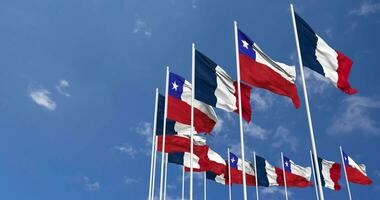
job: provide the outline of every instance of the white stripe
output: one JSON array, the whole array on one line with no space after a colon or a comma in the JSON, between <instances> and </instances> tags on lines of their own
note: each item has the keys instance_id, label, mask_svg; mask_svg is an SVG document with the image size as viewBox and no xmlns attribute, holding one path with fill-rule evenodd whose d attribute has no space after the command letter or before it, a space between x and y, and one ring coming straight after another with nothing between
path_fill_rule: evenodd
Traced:
<instances>
[{"instance_id":1,"label":"white stripe","mask_svg":"<svg viewBox=\"0 0 380 200\"><path fill-rule=\"evenodd\" d=\"M338 56L337 52L328 45L322 38L317 35L316 35L318 39L317 41L317 45L315 54L318 61L321 65L323 69L326 78L329 79L337 88L338 76L337 70L338 68L338 63L337 56Z\"/></svg>"},{"instance_id":2,"label":"white stripe","mask_svg":"<svg viewBox=\"0 0 380 200\"><path fill-rule=\"evenodd\" d=\"M216 182L222 184L226 184L225 181L226 183L225 179L224 174L219 174L221 175L216 175L215 180Z\"/></svg>"},{"instance_id":3,"label":"white stripe","mask_svg":"<svg viewBox=\"0 0 380 200\"><path fill-rule=\"evenodd\" d=\"M269 184L269 186L278 186L279 184L277 182L277 174L274 167L267 161L265 159L265 167L266 171Z\"/></svg>"},{"instance_id":4,"label":"white stripe","mask_svg":"<svg viewBox=\"0 0 380 200\"><path fill-rule=\"evenodd\" d=\"M216 69L216 73L217 87L214 94L215 94L217 100L216 107L227 111L230 112L237 110L236 103L237 99L234 94L235 92L235 88L233 83L233 79L219 66L216 66L215 71Z\"/></svg>"},{"instance_id":5,"label":"white stripe","mask_svg":"<svg viewBox=\"0 0 380 200\"><path fill-rule=\"evenodd\" d=\"M244 162L245 168L245 173L253 176L255 175L254 170L251 163L250 163L246 161ZM239 157L238 159L237 166L239 171L242 171L243 167L242 169L242 161Z\"/></svg>"},{"instance_id":6,"label":"white stripe","mask_svg":"<svg viewBox=\"0 0 380 200\"><path fill-rule=\"evenodd\" d=\"M364 175L367 176L366 170L366 166L363 164L357 164L351 157L347 156L348 158L348 164L352 167L353 167L359 171Z\"/></svg>"},{"instance_id":7,"label":"white stripe","mask_svg":"<svg viewBox=\"0 0 380 200\"><path fill-rule=\"evenodd\" d=\"M194 145L202 146L206 145L206 140L202 137L198 135L193 135ZM190 139L190 132L182 132L180 133L176 133L178 134L174 136L178 137L181 137Z\"/></svg>"},{"instance_id":8,"label":"white stripe","mask_svg":"<svg viewBox=\"0 0 380 200\"><path fill-rule=\"evenodd\" d=\"M184 152L183 165L188 168L190 168L190 165L191 153L187 152ZM198 169L200 169L199 161L199 157L197 155L193 154L193 168Z\"/></svg>"},{"instance_id":9,"label":"white stripe","mask_svg":"<svg viewBox=\"0 0 380 200\"><path fill-rule=\"evenodd\" d=\"M217 117L215 112L213 108L210 106L195 99L194 100L194 108L196 108L204 113L211 119L216 122L217 121ZM183 91L181 96L181 100L185 102L190 105L191 105L192 94L191 89L192 91L192 85L186 79L183 86Z\"/></svg>"},{"instance_id":10,"label":"white stripe","mask_svg":"<svg viewBox=\"0 0 380 200\"><path fill-rule=\"evenodd\" d=\"M220 164L226 165L227 167L227 165L224 159L217 153L211 149L209 147L207 155L210 160Z\"/></svg>"},{"instance_id":11,"label":"white stripe","mask_svg":"<svg viewBox=\"0 0 380 200\"><path fill-rule=\"evenodd\" d=\"M291 159L290 161L291 165L291 173L295 174L296 175L303 177L307 180L310 181L311 175L311 167L303 167L294 163Z\"/></svg>"},{"instance_id":12,"label":"white stripe","mask_svg":"<svg viewBox=\"0 0 380 200\"><path fill-rule=\"evenodd\" d=\"M283 63L278 62L274 61L267 55L262 51L256 43L252 44L260 51L253 49L256 53L256 61L269 67L288 81L294 84L295 82L296 77L296 73L295 66L289 66ZM281 67L287 74L286 74L275 67L273 65L270 61L275 63ZM271 60L269 61L260 54L263 54L268 58ZM289 76L290 74L290 78Z\"/></svg>"},{"instance_id":13,"label":"white stripe","mask_svg":"<svg viewBox=\"0 0 380 200\"><path fill-rule=\"evenodd\" d=\"M330 171L330 170L335 162L322 159L322 172L323 178L325 182L325 187L329 188L330 189L335 190L335 184L331 178Z\"/></svg>"}]
</instances>

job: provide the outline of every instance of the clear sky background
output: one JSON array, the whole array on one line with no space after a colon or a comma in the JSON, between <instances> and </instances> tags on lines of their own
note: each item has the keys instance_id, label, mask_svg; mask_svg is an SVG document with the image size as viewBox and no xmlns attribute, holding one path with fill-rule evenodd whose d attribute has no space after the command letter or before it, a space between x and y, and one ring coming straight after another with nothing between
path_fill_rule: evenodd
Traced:
<instances>
[{"instance_id":1,"label":"clear sky background","mask_svg":"<svg viewBox=\"0 0 380 200\"><path fill-rule=\"evenodd\" d=\"M236 78L234 49L233 20L237 20L241 29L275 60L296 65L299 79L299 72L288 1L277 1L159 0L67 0L63 1L33 0L0 0L0 199L35 200L53 199L58 200L105 200L146 199L149 181L150 153L155 87L164 92L165 66L170 64L172 71L191 79L191 43L196 42L197 48L215 61ZM380 195L380 162L378 156L380 140L380 113L379 69L380 2L373 0L340 1L294 1L296 10L328 44L349 56L354 62L350 79L351 85L359 90L358 95L348 96L341 92L315 74L306 71L310 102L318 151L320 157L340 162L339 145L359 163L365 163L374 184L370 186L351 185L353 199L377 199ZM300 165L310 166L309 153L310 143L301 85L298 79L297 84L302 106L297 111L287 98L275 95L260 89L252 89L253 124L245 125L246 155L252 161L254 151L279 167L281 151ZM219 122L212 136L207 137L208 144L223 156L227 157L227 146L239 155L239 132L237 115L217 110ZM181 171L179 166L169 165L168 199L180 198ZM208 199L228 199L227 187L208 181ZM314 188L290 189L290 199L314 199ZM273 187L259 190L263 199L283 199L283 189ZM347 199L346 185L342 176L340 192L324 189L326 199ZM195 197L200 200L203 194L201 176L195 175ZM234 199L242 199L242 186L233 186ZM254 188L249 188L248 197L254 199Z\"/></svg>"}]
</instances>

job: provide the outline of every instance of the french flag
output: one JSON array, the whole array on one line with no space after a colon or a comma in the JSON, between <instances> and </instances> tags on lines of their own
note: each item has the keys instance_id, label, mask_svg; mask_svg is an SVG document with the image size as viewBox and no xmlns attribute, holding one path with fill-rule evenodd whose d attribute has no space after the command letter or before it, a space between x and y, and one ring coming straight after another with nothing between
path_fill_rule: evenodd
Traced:
<instances>
[{"instance_id":1,"label":"french flag","mask_svg":"<svg viewBox=\"0 0 380 200\"><path fill-rule=\"evenodd\" d=\"M222 109L228 112L234 112L239 113L238 110L238 91L237 84L226 71L209 58L202 53L196 49L195 54L195 97L196 99L214 107ZM251 113L250 98L251 88L245 84L241 83L241 89L243 117L249 123L251 119Z\"/></svg>"},{"instance_id":2,"label":"french flag","mask_svg":"<svg viewBox=\"0 0 380 200\"><path fill-rule=\"evenodd\" d=\"M259 187L260 186L269 187L274 186L278 186L280 185L278 180L282 178L279 177L282 172L282 170L278 168L273 166L264 158L257 155L256 156L256 163L257 171L256 173Z\"/></svg>"},{"instance_id":3,"label":"french flag","mask_svg":"<svg viewBox=\"0 0 380 200\"><path fill-rule=\"evenodd\" d=\"M341 188L339 181L341 177L341 168L340 164L335 162L326 160L318 157L318 166L320 171L321 177L322 186L323 186L332 190L340 190Z\"/></svg>"},{"instance_id":4,"label":"french flag","mask_svg":"<svg viewBox=\"0 0 380 200\"><path fill-rule=\"evenodd\" d=\"M252 164L246 161L244 161L237 156L231 152L230 153L230 168L231 184L243 184L243 174L242 169L243 171L243 166L245 167L246 177L246 184L252 186L256 186L255 175L255 173Z\"/></svg>"},{"instance_id":5,"label":"french flag","mask_svg":"<svg viewBox=\"0 0 380 200\"><path fill-rule=\"evenodd\" d=\"M181 123L189 125L191 124L191 108L192 88L191 84L182 77L173 73L169 74L168 97L168 118ZM194 100L194 123L195 131L199 133L200 132L210 133L215 125L217 121L217 117L212 107L201 102L197 100Z\"/></svg>"},{"instance_id":6,"label":"french flag","mask_svg":"<svg viewBox=\"0 0 380 200\"><path fill-rule=\"evenodd\" d=\"M366 166L363 164L358 164L350 157L344 152L342 152L347 176L349 182L364 185L368 185L372 184L372 180L367 176L366 170Z\"/></svg>"},{"instance_id":7,"label":"french flag","mask_svg":"<svg viewBox=\"0 0 380 200\"><path fill-rule=\"evenodd\" d=\"M287 187L307 187L313 185L310 181L311 175L311 167L303 167L294 163L294 162L285 156L283 156L285 173L286 179ZM280 174L279 175L279 185L284 185L283 180L284 180L283 173L282 173Z\"/></svg>"},{"instance_id":8,"label":"french flag","mask_svg":"<svg viewBox=\"0 0 380 200\"><path fill-rule=\"evenodd\" d=\"M228 182L228 177L225 177L225 174L221 174L219 175L213 172L207 171L206 173L206 177L208 180L212 180L213 181L224 185L228 185L229 181Z\"/></svg>"},{"instance_id":9,"label":"french flag","mask_svg":"<svg viewBox=\"0 0 380 200\"><path fill-rule=\"evenodd\" d=\"M238 30L238 41L240 68L240 72L241 80L253 86L266 89L276 94L282 95L291 98L293 103L296 108L299 108L300 102L295 83L296 77L296 72L294 66L289 66L285 64L278 62L274 61L267 55L245 34L240 30Z\"/></svg>"},{"instance_id":10,"label":"french flag","mask_svg":"<svg viewBox=\"0 0 380 200\"><path fill-rule=\"evenodd\" d=\"M349 75L351 70L352 62L349 58L340 52L332 48L318 35L312 29L301 17L294 13L296 22L297 30L302 57L302 61L305 66L320 74L325 77L337 87L345 93L349 94L353 94L357 93L357 90L351 87L349 81L348 83Z\"/></svg>"},{"instance_id":11,"label":"french flag","mask_svg":"<svg viewBox=\"0 0 380 200\"><path fill-rule=\"evenodd\" d=\"M168 162L171 163L181 165L190 168L191 156L192 155L188 152L179 152L175 153L169 153L168 156ZM200 158L195 154L193 156L193 169L200 169L201 167L199 162Z\"/></svg>"}]
</instances>

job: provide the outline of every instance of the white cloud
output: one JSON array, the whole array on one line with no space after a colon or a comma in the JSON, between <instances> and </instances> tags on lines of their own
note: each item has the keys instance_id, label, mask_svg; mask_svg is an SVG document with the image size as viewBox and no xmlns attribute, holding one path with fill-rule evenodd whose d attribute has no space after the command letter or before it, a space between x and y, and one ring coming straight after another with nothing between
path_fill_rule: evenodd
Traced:
<instances>
[{"instance_id":1,"label":"white cloud","mask_svg":"<svg viewBox=\"0 0 380 200\"><path fill-rule=\"evenodd\" d=\"M270 133L269 131L253 123L248 123L250 124L244 123L244 133L248 134L247 135L257 139L264 140L266 140L268 137Z\"/></svg>"},{"instance_id":2,"label":"white cloud","mask_svg":"<svg viewBox=\"0 0 380 200\"><path fill-rule=\"evenodd\" d=\"M272 187L262 187L262 189L260 190L263 195L277 195L275 194L283 196L285 195L285 191L284 188ZM288 190L288 197L292 196L293 194L292 192Z\"/></svg>"},{"instance_id":3,"label":"white cloud","mask_svg":"<svg viewBox=\"0 0 380 200\"><path fill-rule=\"evenodd\" d=\"M196 5L197 0L192 0L192 8L196 9L197 7L197 3Z\"/></svg>"},{"instance_id":4,"label":"white cloud","mask_svg":"<svg viewBox=\"0 0 380 200\"><path fill-rule=\"evenodd\" d=\"M153 132L152 128L152 124L148 122L141 122L137 128L135 130L137 133L141 135L147 139L148 143L151 143L152 141L152 136Z\"/></svg>"},{"instance_id":5,"label":"white cloud","mask_svg":"<svg viewBox=\"0 0 380 200\"><path fill-rule=\"evenodd\" d=\"M57 86L56 87L57 91L62 95L68 97L72 96L68 93L64 91L64 89L70 87L70 85L68 81L66 80L60 80Z\"/></svg>"},{"instance_id":6,"label":"white cloud","mask_svg":"<svg viewBox=\"0 0 380 200\"><path fill-rule=\"evenodd\" d=\"M221 118L219 118L216 124L213 129L213 132L218 135L222 130L224 122Z\"/></svg>"},{"instance_id":7,"label":"white cloud","mask_svg":"<svg viewBox=\"0 0 380 200\"><path fill-rule=\"evenodd\" d=\"M270 92L259 90L254 90L253 94L252 92L251 104L253 101L253 110L262 111L264 111L270 108L273 104L275 100L275 99L274 95L269 93Z\"/></svg>"},{"instance_id":8,"label":"white cloud","mask_svg":"<svg viewBox=\"0 0 380 200\"><path fill-rule=\"evenodd\" d=\"M367 97L360 96L354 95L356 96L350 96L343 100L343 106L338 113L333 119L332 123L328 129L328 133L333 134L344 134L350 133L356 130L361 133L368 133L374 135L379 135L380 131L379 122L371 117L371 113L377 113L380 108L380 101ZM370 112L374 110L377 110L377 112Z\"/></svg>"},{"instance_id":9,"label":"white cloud","mask_svg":"<svg viewBox=\"0 0 380 200\"><path fill-rule=\"evenodd\" d=\"M50 93L48 90L44 89L31 89L29 93L30 98L38 105L43 107L51 111L54 111L56 107L56 103L49 97Z\"/></svg>"},{"instance_id":10,"label":"white cloud","mask_svg":"<svg viewBox=\"0 0 380 200\"><path fill-rule=\"evenodd\" d=\"M120 153L127 154L129 157L134 158L137 153L138 153L131 145L127 144L122 144L124 145L116 146L115 145L115 149L119 151Z\"/></svg>"},{"instance_id":11,"label":"white cloud","mask_svg":"<svg viewBox=\"0 0 380 200\"><path fill-rule=\"evenodd\" d=\"M149 38L150 37L152 36L152 32L151 31L148 27L147 23L141 19L136 19L135 21L135 25L133 31L131 31L135 34L138 34L139 33L144 35Z\"/></svg>"},{"instance_id":12,"label":"white cloud","mask_svg":"<svg viewBox=\"0 0 380 200\"><path fill-rule=\"evenodd\" d=\"M333 37L332 28L330 27L324 30L325 34L329 37L328 38L332 39Z\"/></svg>"},{"instance_id":13,"label":"white cloud","mask_svg":"<svg viewBox=\"0 0 380 200\"><path fill-rule=\"evenodd\" d=\"M278 126L276 130L273 139L274 137L274 141L272 144L273 147L279 148L285 146L289 147L292 151L296 151L296 147L297 147L299 141L298 141L297 137L296 137L293 135L291 133L288 129L282 126Z\"/></svg>"},{"instance_id":14,"label":"white cloud","mask_svg":"<svg viewBox=\"0 0 380 200\"><path fill-rule=\"evenodd\" d=\"M367 16L371 14L374 14L380 11L380 3L373 3L369 1L363 1L360 6L359 8L355 9L349 11L349 14L353 14L359 16Z\"/></svg>"},{"instance_id":15,"label":"white cloud","mask_svg":"<svg viewBox=\"0 0 380 200\"><path fill-rule=\"evenodd\" d=\"M306 67L304 67L304 74L308 91L309 92L310 92L313 94L323 94L328 87L333 87L330 83L327 78L324 77L318 73L313 71ZM300 75L298 81L299 79L300 84L303 84L301 83L301 79Z\"/></svg>"},{"instance_id":16,"label":"white cloud","mask_svg":"<svg viewBox=\"0 0 380 200\"><path fill-rule=\"evenodd\" d=\"M86 190L91 191L96 191L100 189L100 183L97 181L92 181L89 177L85 176L84 178L83 176L83 180L85 185Z\"/></svg>"},{"instance_id":17,"label":"white cloud","mask_svg":"<svg viewBox=\"0 0 380 200\"><path fill-rule=\"evenodd\" d=\"M125 183L128 184L136 184L141 182L141 178L135 178L129 177L125 177L124 180Z\"/></svg>"}]
</instances>

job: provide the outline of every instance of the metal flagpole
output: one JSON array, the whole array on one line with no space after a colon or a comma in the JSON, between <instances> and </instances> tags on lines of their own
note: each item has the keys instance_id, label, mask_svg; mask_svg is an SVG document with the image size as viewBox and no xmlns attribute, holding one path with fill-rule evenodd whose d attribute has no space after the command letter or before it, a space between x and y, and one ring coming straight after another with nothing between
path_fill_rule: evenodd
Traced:
<instances>
[{"instance_id":1,"label":"metal flagpole","mask_svg":"<svg viewBox=\"0 0 380 200\"><path fill-rule=\"evenodd\" d=\"M349 199L352 200L351 192L350 189L347 175L345 163L343 155L342 147L340 145L340 150L342 162L343 167L346 180L347 189L348 191Z\"/></svg>"},{"instance_id":2,"label":"metal flagpole","mask_svg":"<svg viewBox=\"0 0 380 200\"><path fill-rule=\"evenodd\" d=\"M151 199L152 193L152 187L155 187L152 185L153 173L153 162L155 161L154 158L155 148L155 144L156 126L157 115L158 99L158 88L156 88L155 92L155 101L154 118L153 126L152 139L152 143L151 160L150 172L149 189L149 195L148 199Z\"/></svg>"},{"instance_id":3,"label":"metal flagpole","mask_svg":"<svg viewBox=\"0 0 380 200\"><path fill-rule=\"evenodd\" d=\"M164 153L166 154L165 157L165 171L164 186L164 195L163 199L166 200L166 195L167 197L166 193L167 185L167 178L168 162L168 153Z\"/></svg>"},{"instance_id":4,"label":"metal flagpole","mask_svg":"<svg viewBox=\"0 0 380 200\"><path fill-rule=\"evenodd\" d=\"M239 108L239 121L240 133L241 153L242 158L243 162L242 172L243 174L243 190L244 200L247 200L247 194L245 166L244 164L245 160L244 140L243 126L242 115L242 106L241 95L240 76L240 64L239 55L238 42L238 38L237 23L238 22L234 21L235 45L236 67L237 71L238 94Z\"/></svg>"},{"instance_id":5,"label":"metal flagpole","mask_svg":"<svg viewBox=\"0 0 380 200\"><path fill-rule=\"evenodd\" d=\"M155 143L154 149L153 170L152 185L152 189L151 198L150 196L151 200L155 199L154 198L155 188L155 182L156 170L156 166L157 150L157 142L158 140L156 135L154 139L155 140L154 144Z\"/></svg>"},{"instance_id":6,"label":"metal flagpole","mask_svg":"<svg viewBox=\"0 0 380 200\"><path fill-rule=\"evenodd\" d=\"M192 43L192 89L191 108L191 130L190 137L191 135L190 154L190 200L193 200L193 155L194 151L193 146L193 141L194 123L194 104L195 86L195 45L196 44Z\"/></svg>"},{"instance_id":7,"label":"metal flagpole","mask_svg":"<svg viewBox=\"0 0 380 200\"><path fill-rule=\"evenodd\" d=\"M206 182L207 184L206 177L207 179L206 175L206 172L204 172L204 200L208 199L207 198L207 189Z\"/></svg>"},{"instance_id":8,"label":"metal flagpole","mask_svg":"<svg viewBox=\"0 0 380 200\"><path fill-rule=\"evenodd\" d=\"M184 200L184 192L185 188L184 190L185 186L184 188L185 180L185 167L183 164L182 169L182 200Z\"/></svg>"},{"instance_id":9,"label":"metal flagpole","mask_svg":"<svg viewBox=\"0 0 380 200\"><path fill-rule=\"evenodd\" d=\"M256 153L254 150L253 154L254 152L254 166L255 174L256 190L256 200L259 200L259 190L258 177L258 173L256 161Z\"/></svg>"},{"instance_id":10,"label":"metal flagpole","mask_svg":"<svg viewBox=\"0 0 380 200\"><path fill-rule=\"evenodd\" d=\"M160 190L159 200L162 200L163 194L163 186L164 172L164 168L165 158L164 160L165 154L165 148L166 126L167 116L168 98L168 94L169 70L169 66L167 66L166 71L166 76L165 95L165 103L164 114L163 133L162 151L161 156L161 165Z\"/></svg>"},{"instance_id":11,"label":"metal flagpole","mask_svg":"<svg viewBox=\"0 0 380 200\"><path fill-rule=\"evenodd\" d=\"M281 152L282 167L283 169L284 185L285 187L285 194L286 200L288 200L287 184L286 181L286 174L285 170L284 161L283 152Z\"/></svg>"},{"instance_id":12,"label":"metal flagpole","mask_svg":"<svg viewBox=\"0 0 380 200\"><path fill-rule=\"evenodd\" d=\"M294 9L292 4L290 4L294 32L296 43L297 50L299 63L301 75L302 84L304 93L304 97L305 101L307 115L309 128L313 155L314 155L313 160L314 158L315 163L318 163L317 156L317 151L315 142L313 129L311 115L309 105L308 97L304 75L302 59L299 43L297 29L295 19ZM324 200L323 189L322 190L321 178L319 170L316 170L317 174L316 172L318 183L318 187L321 200Z\"/></svg>"},{"instance_id":13,"label":"metal flagpole","mask_svg":"<svg viewBox=\"0 0 380 200\"><path fill-rule=\"evenodd\" d=\"M231 177L230 162L230 150L228 147L228 157L227 155L228 159L228 180L229 196L229 200L233 199L232 198L231 183Z\"/></svg>"},{"instance_id":14,"label":"metal flagpole","mask_svg":"<svg viewBox=\"0 0 380 200\"><path fill-rule=\"evenodd\" d=\"M316 167L315 169L312 153L310 149L310 157L312 166L312 170L314 182L314 186L316 194L317 200L319 200L318 189L316 177L315 173Z\"/></svg>"}]
</instances>

